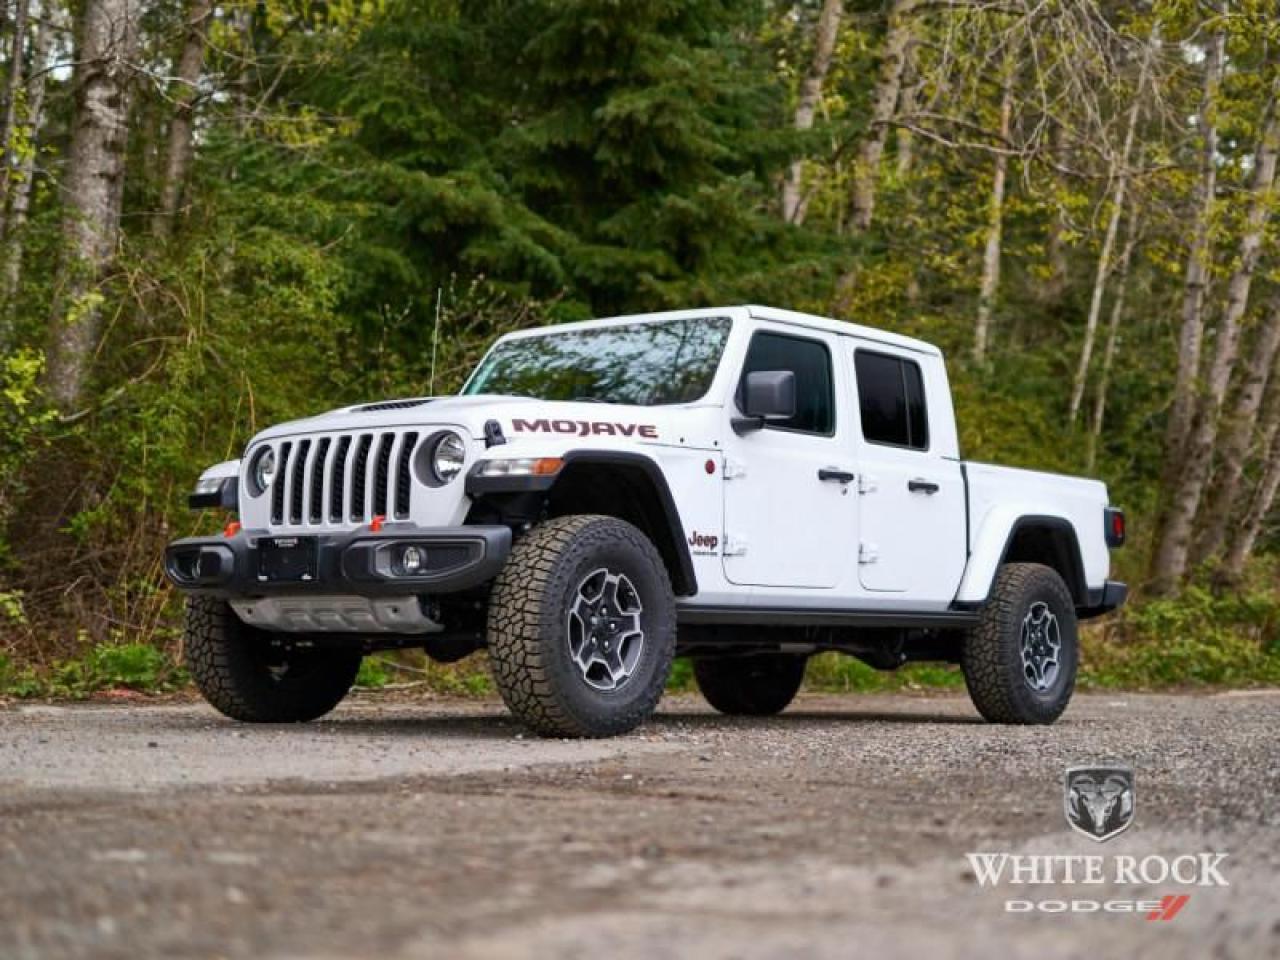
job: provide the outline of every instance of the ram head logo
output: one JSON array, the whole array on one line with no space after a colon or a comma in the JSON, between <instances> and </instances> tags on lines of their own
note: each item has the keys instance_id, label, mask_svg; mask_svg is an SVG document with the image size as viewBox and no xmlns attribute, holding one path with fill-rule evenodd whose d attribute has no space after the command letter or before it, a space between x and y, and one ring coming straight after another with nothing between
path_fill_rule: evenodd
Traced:
<instances>
[{"instance_id":1,"label":"ram head logo","mask_svg":"<svg viewBox=\"0 0 1280 960\"><path fill-rule=\"evenodd\" d=\"M1121 767L1072 767L1065 772L1065 811L1068 822L1074 829L1099 842L1108 840L1127 829L1132 824L1135 808L1134 778L1132 769Z\"/></svg>"}]
</instances>

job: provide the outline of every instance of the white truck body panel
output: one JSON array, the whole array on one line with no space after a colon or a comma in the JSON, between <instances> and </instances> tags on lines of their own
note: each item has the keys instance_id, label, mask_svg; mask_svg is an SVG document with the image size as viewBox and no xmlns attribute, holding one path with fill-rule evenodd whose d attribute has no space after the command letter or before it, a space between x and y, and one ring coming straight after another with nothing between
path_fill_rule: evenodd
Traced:
<instances>
[{"instance_id":1,"label":"white truck body panel","mask_svg":"<svg viewBox=\"0 0 1280 960\"><path fill-rule=\"evenodd\" d=\"M1106 486L1098 481L1041 472L971 462L966 464L969 489L970 519L970 559L956 597L958 602L977 603L983 601L1001 561L1010 530L1020 518L1049 517L1065 522L1076 531L1086 582L1091 588L1103 584L1109 575L1110 563L1100 505L1108 503Z\"/></svg>"}]
</instances>

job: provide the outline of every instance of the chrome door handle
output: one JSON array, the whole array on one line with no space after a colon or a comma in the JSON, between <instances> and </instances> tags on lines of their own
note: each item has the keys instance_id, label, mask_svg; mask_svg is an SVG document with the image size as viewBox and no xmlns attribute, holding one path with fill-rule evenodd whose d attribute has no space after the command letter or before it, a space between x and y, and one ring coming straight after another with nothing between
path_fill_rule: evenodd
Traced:
<instances>
[{"instance_id":1,"label":"chrome door handle","mask_svg":"<svg viewBox=\"0 0 1280 960\"><path fill-rule=\"evenodd\" d=\"M821 481L828 482L837 482L843 484L847 484L852 482L856 479L856 475L851 472L841 470L837 468L820 468L818 471L818 477Z\"/></svg>"},{"instance_id":2,"label":"chrome door handle","mask_svg":"<svg viewBox=\"0 0 1280 960\"><path fill-rule=\"evenodd\" d=\"M928 495L934 495L940 488L938 483L919 478L915 478L908 481L908 489L912 492L922 492Z\"/></svg>"}]
</instances>

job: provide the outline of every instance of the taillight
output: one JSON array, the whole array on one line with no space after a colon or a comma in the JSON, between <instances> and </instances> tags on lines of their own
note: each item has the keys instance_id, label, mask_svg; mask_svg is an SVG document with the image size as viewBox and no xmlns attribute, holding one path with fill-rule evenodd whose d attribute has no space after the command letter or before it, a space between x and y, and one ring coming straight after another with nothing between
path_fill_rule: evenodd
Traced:
<instances>
[{"instance_id":1,"label":"taillight","mask_svg":"<svg viewBox=\"0 0 1280 960\"><path fill-rule=\"evenodd\" d=\"M1112 548L1123 546L1126 540L1126 523L1123 511L1112 508L1106 508L1104 512L1104 532L1107 545Z\"/></svg>"}]
</instances>

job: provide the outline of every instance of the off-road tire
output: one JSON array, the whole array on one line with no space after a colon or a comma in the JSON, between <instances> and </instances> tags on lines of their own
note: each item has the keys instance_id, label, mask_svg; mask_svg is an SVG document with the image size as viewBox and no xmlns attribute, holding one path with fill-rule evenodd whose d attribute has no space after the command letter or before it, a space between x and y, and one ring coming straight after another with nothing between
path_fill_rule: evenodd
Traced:
<instances>
[{"instance_id":1,"label":"off-road tire","mask_svg":"<svg viewBox=\"0 0 1280 960\"><path fill-rule=\"evenodd\" d=\"M188 598L184 636L184 660L198 689L212 706L227 717L244 722L278 723L311 721L329 712L345 697L354 682L363 655L359 647L323 647L283 650L273 643L280 637L243 623L226 601L203 597Z\"/></svg>"},{"instance_id":2,"label":"off-road tire","mask_svg":"<svg viewBox=\"0 0 1280 960\"><path fill-rule=\"evenodd\" d=\"M970 696L979 713L990 722L1008 724L1051 724L1063 713L1073 692L1078 664L1077 622L1071 593L1058 573L1047 566L1031 563L1008 563L1000 569L979 624L967 632L962 660L962 669ZM1022 622L1035 603L1045 602L1058 621L1061 640L1057 677L1045 691L1035 691L1025 678L1020 646Z\"/></svg>"},{"instance_id":3,"label":"off-road tire","mask_svg":"<svg viewBox=\"0 0 1280 960\"><path fill-rule=\"evenodd\" d=\"M768 716L780 713L792 702L803 681L807 660L804 655L784 654L760 654L756 655L694 659L693 668L698 688L710 705L719 712L727 715Z\"/></svg>"},{"instance_id":4,"label":"off-road tire","mask_svg":"<svg viewBox=\"0 0 1280 960\"><path fill-rule=\"evenodd\" d=\"M538 735L553 737L604 737L626 733L645 721L654 711L667 681L675 649L675 601L667 570L651 541L633 525L609 516L575 515L547 520L518 541L494 584L489 605L487 631L488 653L497 689L513 714ZM570 654L566 624L570 607L584 577L600 566L624 573L640 596L643 643L634 671L616 690L602 691L590 686Z\"/></svg>"}]
</instances>

